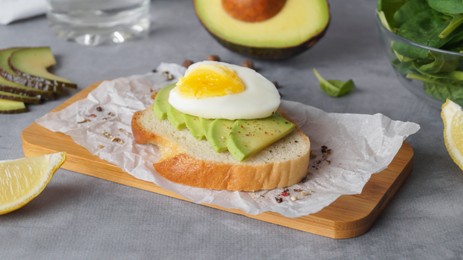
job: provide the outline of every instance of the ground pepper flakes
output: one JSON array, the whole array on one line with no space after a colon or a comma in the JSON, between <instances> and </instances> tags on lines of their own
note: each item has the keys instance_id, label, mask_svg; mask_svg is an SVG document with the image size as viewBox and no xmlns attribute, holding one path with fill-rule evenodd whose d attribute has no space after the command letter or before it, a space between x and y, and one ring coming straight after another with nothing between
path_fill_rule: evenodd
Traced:
<instances>
[{"instance_id":1,"label":"ground pepper flakes","mask_svg":"<svg viewBox=\"0 0 463 260\"><path fill-rule=\"evenodd\" d=\"M84 123L91 122L91 120L87 119L82 120L84 121L77 122L77 124L83 124Z\"/></svg>"},{"instance_id":2,"label":"ground pepper flakes","mask_svg":"<svg viewBox=\"0 0 463 260\"><path fill-rule=\"evenodd\" d=\"M284 189L283 192L282 191L280 195L286 197L290 195L290 194L288 189Z\"/></svg>"}]
</instances>

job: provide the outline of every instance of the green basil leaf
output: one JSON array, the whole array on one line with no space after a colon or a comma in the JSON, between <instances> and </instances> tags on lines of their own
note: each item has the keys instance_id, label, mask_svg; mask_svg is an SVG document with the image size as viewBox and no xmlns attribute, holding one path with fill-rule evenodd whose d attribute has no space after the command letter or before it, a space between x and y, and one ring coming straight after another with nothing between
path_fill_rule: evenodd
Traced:
<instances>
[{"instance_id":1,"label":"green basil leaf","mask_svg":"<svg viewBox=\"0 0 463 260\"><path fill-rule=\"evenodd\" d=\"M315 76L316 76L320 83L320 87L324 92L330 96L336 97L340 97L345 95L352 91L355 87L353 80L349 80L345 82L344 81L336 80L327 80L321 76L317 70L313 68L313 72Z\"/></svg>"}]
</instances>

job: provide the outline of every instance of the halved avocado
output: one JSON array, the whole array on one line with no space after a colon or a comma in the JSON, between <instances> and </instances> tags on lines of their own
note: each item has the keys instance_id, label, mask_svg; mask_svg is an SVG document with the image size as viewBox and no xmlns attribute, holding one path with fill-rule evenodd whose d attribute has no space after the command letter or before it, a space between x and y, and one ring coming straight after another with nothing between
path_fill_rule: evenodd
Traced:
<instances>
[{"instance_id":1,"label":"halved avocado","mask_svg":"<svg viewBox=\"0 0 463 260\"><path fill-rule=\"evenodd\" d=\"M233 51L249 56L257 58L278 60L292 57L312 47L324 34L328 27L330 19L329 6L327 0L249 0L245 1L237 0L223 0L219 1L201 0L194 0L196 13L203 26L219 43Z\"/></svg>"},{"instance_id":2,"label":"halved avocado","mask_svg":"<svg viewBox=\"0 0 463 260\"><path fill-rule=\"evenodd\" d=\"M23 102L0 99L0 114L9 114L26 112L28 110Z\"/></svg>"},{"instance_id":3,"label":"halved avocado","mask_svg":"<svg viewBox=\"0 0 463 260\"><path fill-rule=\"evenodd\" d=\"M62 92L63 87L74 88L78 87L75 84L66 79L53 74L47 71L47 68L56 64L54 56L49 47L32 47L30 48L21 48L12 52L8 62L12 70L17 74L26 79L26 82L22 83L27 86L28 86L46 90L52 88L54 92Z\"/></svg>"}]
</instances>

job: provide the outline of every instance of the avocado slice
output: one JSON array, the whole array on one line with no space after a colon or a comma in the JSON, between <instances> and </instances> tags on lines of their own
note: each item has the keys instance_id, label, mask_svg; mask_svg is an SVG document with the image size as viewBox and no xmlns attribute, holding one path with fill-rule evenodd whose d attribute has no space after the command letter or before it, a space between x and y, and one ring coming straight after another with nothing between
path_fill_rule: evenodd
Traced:
<instances>
[{"instance_id":1,"label":"avocado slice","mask_svg":"<svg viewBox=\"0 0 463 260\"><path fill-rule=\"evenodd\" d=\"M237 120L233 127L227 140L227 148L233 157L241 161L258 152L289 134L295 129L295 125L289 121L277 114L267 118L256 120Z\"/></svg>"},{"instance_id":2,"label":"avocado slice","mask_svg":"<svg viewBox=\"0 0 463 260\"><path fill-rule=\"evenodd\" d=\"M52 99L54 98L54 94L50 91L46 91L28 87L8 80L0 76L0 91L8 92L16 94L25 95L23 96L37 97L42 98L47 100Z\"/></svg>"},{"instance_id":3,"label":"avocado slice","mask_svg":"<svg viewBox=\"0 0 463 260\"><path fill-rule=\"evenodd\" d=\"M10 57L13 52L20 49L21 48L6 48L8 49L4 49L0 50L0 75L6 79L10 81L15 82L22 84L21 82L26 80L20 76L14 71L12 69L10 66L8 61Z\"/></svg>"},{"instance_id":4,"label":"avocado slice","mask_svg":"<svg viewBox=\"0 0 463 260\"><path fill-rule=\"evenodd\" d=\"M186 114L184 114L185 123L190 132L197 140L201 140L205 138L205 129L203 128L199 117Z\"/></svg>"},{"instance_id":5,"label":"avocado slice","mask_svg":"<svg viewBox=\"0 0 463 260\"><path fill-rule=\"evenodd\" d=\"M0 90L9 92L31 96L36 96L40 95L44 99L54 99L54 93L50 90L45 90L32 87L25 86L24 84L27 80L16 73L10 68L8 60L12 53L21 48L9 48L0 50Z\"/></svg>"},{"instance_id":6,"label":"avocado slice","mask_svg":"<svg viewBox=\"0 0 463 260\"><path fill-rule=\"evenodd\" d=\"M18 101L26 103L36 104L40 103L40 97L38 96L34 97L23 95L11 93L10 92L0 91L0 99L12 100L13 101Z\"/></svg>"},{"instance_id":7,"label":"avocado slice","mask_svg":"<svg viewBox=\"0 0 463 260\"><path fill-rule=\"evenodd\" d=\"M185 122L185 118L184 114L176 109L172 106L169 105L169 107L167 111L167 118L170 123L178 130L181 130L185 128L186 126Z\"/></svg>"},{"instance_id":8,"label":"avocado slice","mask_svg":"<svg viewBox=\"0 0 463 260\"><path fill-rule=\"evenodd\" d=\"M47 68L56 64L54 56L49 47L32 47L30 48L21 48L12 52L8 60L9 65L14 72L25 79L24 85L46 90L53 89L54 92L63 92L63 87L74 88L78 87L75 84L66 79L53 74L47 71Z\"/></svg>"},{"instance_id":9,"label":"avocado slice","mask_svg":"<svg viewBox=\"0 0 463 260\"><path fill-rule=\"evenodd\" d=\"M209 119L200 117L200 124L203 129L204 133L207 139L208 128L209 130L210 124L215 120L213 119Z\"/></svg>"},{"instance_id":10,"label":"avocado slice","mask_svg":"<svg viewBox=\"0 0 463 260\"><path fill-rule=\"evenodd\" d=\"M23 102L8 100L4 99L0 99L0 114L9 114L26 112L27 110L25 105Z\"/></svg>"},{"instance_id":11,"label":"avocado slice","mask_svg":"<svg viewBox=\"0 0 463 260\"><path fill-rule=\"evenodd\" d=\"M220 119L216 119L210 123L206 136L208 141L217 152L223 152L227 151L227 140L232 129L236 121L232 120Z\"/></svg>"},{"instance_id":12,"label":"avocado slice","mask_svg":"<svg viewBox=\"0 0 463 260\"><path fill-rule=\"evenodd\" d=\"M175 87L175 84L171 84L167 86L166 86L159 90L157 94L153 103L153 105L154 113L159 120L162 120L167 118L167 113L169 109L170 105L168 102L169 94L171 90Z\"/></svg>"},{"instance_id":13,"label":"avocado slice","mask_svg":"<svg viewBox=\"0 0 463 260\"><path fill-rule=\"evenodd\" d=\"M233 51L249 56L264 59L271 59L276 60L290 58L309 49L323 36L327 29L330 21L329 5L327 0L266 0L250 0L246 1L232 0L213 1L207 0L193 0L197 16L204 27L220 44Z\"/></svg>"}]
</instances>

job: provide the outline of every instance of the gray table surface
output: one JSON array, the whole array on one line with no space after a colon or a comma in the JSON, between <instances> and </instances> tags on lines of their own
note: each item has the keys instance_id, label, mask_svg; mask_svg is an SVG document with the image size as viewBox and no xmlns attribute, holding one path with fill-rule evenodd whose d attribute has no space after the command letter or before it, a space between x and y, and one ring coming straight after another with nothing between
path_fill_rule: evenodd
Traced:
<instances>
[{"instance_id":1,"label":"gray table surface","mask_svg":"<svg viewBox=\"0 0 463 260\"><path fill-rule=\"evenodd\" d=\"M311 50L293 59L281 62L256 61L257 66L264 75L281 83L284 98L309 104L331 112L362 113L382 113L394 119L417 122L423 128L408 141L415 149L414 168L413 173L367 234L352 239L335 240L266 223L260 221L128 187L61 169L57 173L42 194L19 211L0 217L0 259L108 259L119 258L145 259L156 258L179 259L297 259L305 258L432 259L463 258L463 173L451 160L444 147L440 111L417 98L402 87L392 71L380 41L374 14L375 0L332 0L331 5L332 21L326 36ZM153 31L148 38L120 45L90 48L57 39L49 30L44 16L17 22L8 26L0 26L0 47L49 45L57 56L59 65L54 71L76 82L82 88L95 81L148 72L163 61L181 63L186 57L196 61L205 59L209 54L218 54L226 62L241 63L244 58L223 48L208 35L196 19L191 1L154 0L152 4ZM30 108L30 113L0 116L0 160L23 157L20 135L21 130L68 98L63 98ZM314 67L328 77L343 79L354 78L358 88L353 94L338 99L327 97L319 90L318 83L310 70Z\"/></svg>"}]
</instances>

